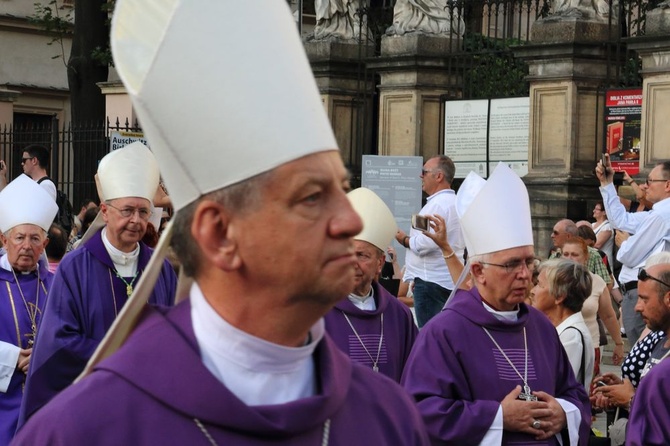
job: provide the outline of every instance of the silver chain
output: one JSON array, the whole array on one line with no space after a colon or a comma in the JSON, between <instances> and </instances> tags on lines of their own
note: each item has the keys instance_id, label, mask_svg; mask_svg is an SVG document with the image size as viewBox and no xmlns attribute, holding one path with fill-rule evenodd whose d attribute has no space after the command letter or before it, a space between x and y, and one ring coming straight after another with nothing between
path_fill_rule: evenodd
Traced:
<instances>
[{"instance_id":1,"label":"silver chain","mask_svg":"<svg viewBox=\"0 0 670 446\"><path fill-rule=\"evenodd\" d=\"M528 352L527 345L526 330L524 326L523 330L524 342L525 364L524 371L524 375L522 376L516 367L490 333L484 326L483 329L512 368L522 380L524 384L524 388L529 388L527 381L528 361Z\"/></svg>"},{"instance_id":2,"label":"silver chain","mask_svg":"<svg viewBox=\"0 0 670 446\"><path fill-rule=\"evenodd\" d=\"M378 364L380 356L381 349L383 341L384 325L384 315L385 314L381 313L381 329L379 342L377 354L376 359L374 359L365 345L362 340L352 323L346 314L341 310L340 310L342 314L348 323L354 334L358 340L369 357L373 365L373 371L377 372L379 371Z\"/></svg>"},{"instance_id":3,"label":"silver chain","mask_svg":"<svg viewBox=\"0 0 670 446\"><path fill-rule=\"evenodd\" d=\"M203 434L207 439L212 446L218 446L218 444L211 435L202 423L198 418L193 418L195 423ZM322 439L321 446L328 446L329 442L329 435L330 431L331 419L327 419L324 423Z\"/></svg>"}]
</instances>

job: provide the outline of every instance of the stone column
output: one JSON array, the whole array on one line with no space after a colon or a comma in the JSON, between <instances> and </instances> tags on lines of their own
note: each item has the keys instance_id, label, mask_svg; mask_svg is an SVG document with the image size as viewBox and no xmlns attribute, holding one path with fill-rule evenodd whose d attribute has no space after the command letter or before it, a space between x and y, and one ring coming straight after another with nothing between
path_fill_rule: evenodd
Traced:
<instances>
[{"instance_id":1,"label":"stone column","mask_svg":"<svg viewBox=\"0 0 670 446\"><path fill-rule=\"evenodd\" d=\"M628 48L636 51L642 60L643 94L641 127L640 169L648 171L658 163L670 159L670 151L667 146L670 139L670 128L667 117L670 112L670 9L658 8L647 13L647 33L646 37L627 39Z\"/></svg>"},{"instance_id":2,"label":"stone column","mask_svg":"<svg viewBox=\"0 0 670 446\"><path fill-rule=\"evenodd\" d=\"M368 64L379 73L381 80L379 87L379 134L378 151L380 155L422 156L426 159L443 152L440 142L439 128L441 96L450 91L449 86L458 84L448 69L445 57L451 50L460 48L460 40L447 37L413 33L400 36L383 36L381 56Z\"/></svg>"},{"instance_id":3,"label":"stone column","mask_svg":"<svg viewBox=\"0 0 670 446\"><path fill-rule=\"evenodd\" d=\"M9 90L0 88L0 125L4 127L6 125L8 126L13 124L13 105L21 93L17 91Z\"/></svg>"},{"instance_id":4,"label":"stone column","mask_svg":"<svg viewBox=\"0 0 670 446\"><path fill-rule=\"evenodd\" d=\"M530 100L529 172L524 179L530 194L536 248L540 256L545 257L551 245L551 230L557 221L564 218L578 220L590 217L590 210L595 202L600 199L597 180L593 172L601 149L595 142L602 142L603 110L603 98L598 96L598 88L606 78L607 63L605 50L598 40L603 41L603 27L598 24L569 19L534 24L532 32L534 44L517 47L514 51L516 57L524 59L529 64Z\"/></svg>"},{"instance_id":5,"label":"stone column","mask_svg":"<svg viewBox=\"0 0 670 446\"><path fill-rule=\"evenodd\" d=\"M364 79L364 65L367 58L373 55L374 47L355 43L332 41L311 41L304 44L325 107L331 122L341 152L346 165L360 165L361 156L371 144L371 124L365 125L365 121L371 121L374 84Z\"/></svg>"}]
</instances>

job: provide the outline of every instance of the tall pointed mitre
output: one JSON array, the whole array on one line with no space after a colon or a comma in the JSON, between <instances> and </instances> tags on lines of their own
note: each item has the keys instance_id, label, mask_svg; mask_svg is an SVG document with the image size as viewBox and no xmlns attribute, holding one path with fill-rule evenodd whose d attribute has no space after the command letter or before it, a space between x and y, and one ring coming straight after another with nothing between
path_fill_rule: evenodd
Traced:
<instances>
[{"instance_id":1,"label":"tall pointed mitre","mask_svg":"<svg viewBox=\"0 0 670 446\"><path fill-rule=\"evenodd\" d=\"M363 229L354 239L365 241L375 246L384 252L392 241L397 231L397 225L394 217L391 211L381 198L374 192L367 188L362 187L349 192L347 195L350 202L355 211L359 214L363 222Z\"/></svg>"},{"instance_id":2,"label":"tall pointed mitre","mask_svg":"<svg viewBox=\"0 0 670 446\"><path fill-rule=\"evenodd\" d=\"M116 68L130 96L141 125L155 155L176 212L203 195L243 181L310 154L338 149L294 21L287 2L279 0L116 0L110 40ZM87 374L96 363L116 350L131 332L151 290L170 237L171 225L163 233L150 264L131 297L82 374Z\"/></svg>"},{"instance_id":3,"label":"tall pointed mitre","mask_svg":"<svg viewBox=\"0 0 670 446\"><path fill-rule=\"evenodd\" d=\"M505 163L499 163L487 181L472 172L466 178L459 189L456 201L456 207L469 256L480 255L517 247L533 245L533 238L529 198L527 190L522 180Z\"/></svg>"},{"instance_id":4,"label":"tall pointed mitre","mask_svg":"<svg viewBox=\"0 0 670 446\"><path fill-rule=\"evenodd\" d=\"M58 206L51 195L35 181L26 175L22 174L6 186L0 193L0 232L5 233L16 226L24 224L32 224L41 227L44 231L48 231L58 211Z\"/></svg>"},{"instance_id":5,"label":"tall pointed mitre","mask_svg":"<svg viewBox=\"0 0 670 446\"><path fill-rule=\"evenodd\" d=\"M158 165L156 160L150 149L140 142L135 142L113 151L104 156L97 167L96 181L100 202L121 198L134 197L143 198L152 201L158 187L160 176ZM105 225L103 214L99 212L95 219L82 237L79 247L85 243Z\"/></svg>"},{"instance_id":6,"label":"tall pointed mitre","mask_svg":"<svg viewBox=\"0 0 670 446\"><path fill-rule=\"evenodd\" d=\"M157 158L176 211L202 195L239 182L311 153L338 149L294 21L286 2L274 0L252 1L228 0L118 0L114 12L111 40L115 66L130 96L142 127Z\"/></svg>"}]
</instances>

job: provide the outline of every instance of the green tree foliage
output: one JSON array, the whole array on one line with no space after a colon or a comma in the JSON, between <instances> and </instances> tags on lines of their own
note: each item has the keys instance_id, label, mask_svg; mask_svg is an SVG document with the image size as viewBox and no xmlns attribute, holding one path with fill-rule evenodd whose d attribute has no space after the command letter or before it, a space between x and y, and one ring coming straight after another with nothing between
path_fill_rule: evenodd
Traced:
<instances>
[{"instance_id":1,"label":"green tree foliage","mask_svg":"<svg viewBox=\"0 0 670 446\"><path fill-rule=\"evenodd\" d=\"M527 96L529 92L529 82L525 79L528 74L528 66L522 61L515 58L509 47L525 43L516 39L496 39L487 37L480 34L470 34L465 36L463 46L468 61L464 76L466 90L470 93L467 97L475 99L480 98L493 98Z\"/></svg>"}]
</instances>

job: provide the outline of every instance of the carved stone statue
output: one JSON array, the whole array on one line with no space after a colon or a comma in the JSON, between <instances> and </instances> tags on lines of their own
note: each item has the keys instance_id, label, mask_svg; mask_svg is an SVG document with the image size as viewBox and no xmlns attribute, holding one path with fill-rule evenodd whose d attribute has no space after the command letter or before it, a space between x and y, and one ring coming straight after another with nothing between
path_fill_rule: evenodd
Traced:
<instances>
[{"instance_id":1,"label":"carved stone statue","mask_svg":"<svg viewBox=\"0 0 670 446\"><path fill-rule=\"evenodd\" d=\"M554 0L552 13L548 18L558 20L562 18L573 18L600 21L607 21L610 13L609 4L604 0ZM612 7L612 11L616 16L616 7Z\"/></svg>"},{"instance_id":2,"label":"carved stone statue","mask_svg":"<svg viewBox=\"0 0 670 446\"><path fill-rule=\"evenodd\" d=\"M461 37L465 31L465 24L461 17L459 12L455 6L455 2L448 0L397 0L394 9L394 17L392 26L386 30L386 35L403 35L409 33L419 33L449 36L451 35Z\"/></svg>"},{"instance_id":3,"label":"carved stone statue","mask_svg":"<svg viewBox=\"0 0 670 446\"><path fill-rule=\"evenodd\" d=\"M329 40L358 41L362 29L365 35L366 31L366 26L364 22L361 27L359 9L366 0L315 0L316 22L313 39L316 40Z\"/></svg>"}]
</instances>

